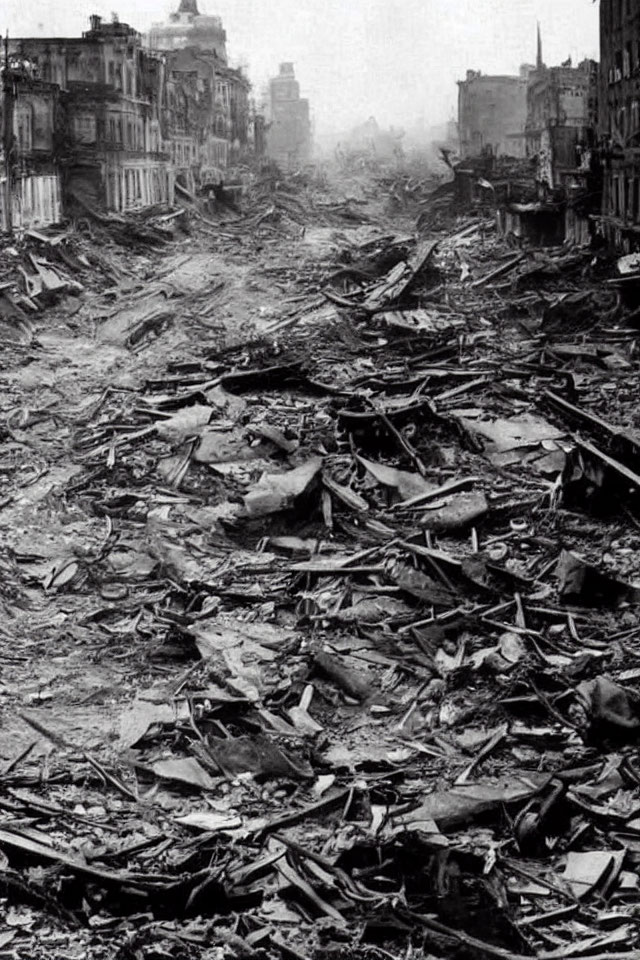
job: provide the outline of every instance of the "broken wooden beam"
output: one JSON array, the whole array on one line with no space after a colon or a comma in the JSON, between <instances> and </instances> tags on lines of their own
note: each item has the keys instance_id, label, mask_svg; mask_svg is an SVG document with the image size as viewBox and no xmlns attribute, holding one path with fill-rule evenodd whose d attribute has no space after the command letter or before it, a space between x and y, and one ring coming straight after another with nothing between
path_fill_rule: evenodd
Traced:
<instances>
[{"instance_id":1,"label":"broken wooden beam","mask_svg":"<svg viewBox=\"0 0 640 960\"><path fill-rule=\"evenodd\" d=\"M470 285L473 290L503 276L509 273L518 265L525 260L527 254L521 253L511 259L486 275L476 280Z\"/></svg>"}]
</instances>

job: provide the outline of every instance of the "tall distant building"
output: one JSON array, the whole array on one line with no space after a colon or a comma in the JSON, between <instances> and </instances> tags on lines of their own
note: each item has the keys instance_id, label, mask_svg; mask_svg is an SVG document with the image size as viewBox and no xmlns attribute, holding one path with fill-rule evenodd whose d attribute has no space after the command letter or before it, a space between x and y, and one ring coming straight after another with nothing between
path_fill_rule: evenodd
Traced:
<instances>
[{"instance_id":1,"label":"tall distant building","mask_svg":"<svg viewBox=\"0 0 640 960\"><path fill-rule=\"evenodd\" d=\"M293 63L281 63L278 76L269 81L268 123L266 141L266 154L287 170L308 162L311 155L311 129L309 100L300 97L300 85L296 79Z\"/></svg>"},{"instance_id":2,"label":"tall distant building","mask_svg":"<svg viewBox=\"0 0 640 960\"><path fill-rule=\"evenodd\" d=\"M519 76L502 75L498 76L485 75L478 71L468 70L465 81L458 81L459 93L458 126L461 158L477 157L486 153L497 156L525 157L525 129L527 114L527 89L530 67L522 66Z\"/></svg>"}]
</instances>

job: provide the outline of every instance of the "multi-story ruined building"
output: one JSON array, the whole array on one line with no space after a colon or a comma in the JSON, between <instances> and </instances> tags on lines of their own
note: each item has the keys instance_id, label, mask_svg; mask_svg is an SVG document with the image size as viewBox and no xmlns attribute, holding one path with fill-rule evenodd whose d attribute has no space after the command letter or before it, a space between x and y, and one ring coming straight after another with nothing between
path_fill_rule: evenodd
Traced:
<instances>
[{"instance_id":1,"label":"multi-story ruined building","mask_svg":"<svg viewBox=\"0 0 640 960\"><path fill-rule=\"evenodd\" d=\"M558 225L558 239L581 243L589 242L591 233L591 215L598 211L601 199L601 179L597 151L598 63L585 59L574 68L570 59L560 66L548 67L543 62L541 36L538 28L538 49L536 67L529 75L526 138L527 155L535 165L534 172L541 214Z\"/></svg>"},{"instance_id":2,"label":"multi-story ruined building","mask_svg":"<svg viewBox=\"0 0 640 960\"><path fill-rule=\"evenodd\" d=\"M266 137L266 154L287 170L309 161L311 154L311 129L309 100L300 97L300 85L295 76L294 65L290 63L282 63L278 76L271 79L269 84L268 123Z\"/></svg>"},{"instance_id":3,"label":"multi-story ruined building","mask_svg":"<svg viewBox=\"0 0 640 960\"><path fill-rule=\"evenodd\" d=\"M473 202L496 206L499 229L504 233L545 245L569 242L581 244L590 241L593 227L592 215L599 210L601 191L599 156L597 150L598 64L587 59L574 68L569 60L558 67L548 67L543 63L541 34L538 26L538 45L536 66L522 66L519 78L491 78L472 72L460 87L460 137L463 160L456 168L456 192L460 203Z\"/></svg>"},{"instance_id":4,"label":"multi-story ruined building","mask_svg":"<svg viewBox=\"0 0 640 960\"><path fill-rule=\"evenodd\" d=\"M607 235L620 246L634 250L640 248L640 5L634 0L600 0L600 30L601 52L599 112L599 128L604 166L603 221Z\"/></svg>"},{"instance_id":5,"label":"multi-story ruined building","mask_svg":"<svg viewBox=\"0 0 640 960\"><path fill-rule=\"evenodd\" d=\"M9 43L11 60L28 74L28 80L15 82L12 98L16 133L16 170L33 168L37 157L37 143L48 143L49 162L55 167L67 204L91 205L119 211L173 202L174 176L166 116L168 92L164 62L144 52L139 34L129 26L116 21L106 25L96 16L91 18L91 29L80 38L16 39ZM44 84L57 104L56 111L38 112L37 101Z\"/></svg>"},{"instance_id":6,"label":"multi-story ruined building","mask_svg":"<svg viewBox=\"0 0 640 960\"><path fill-rule=\"evenodd\" d=\"M116 19L106 24L97 16L91 17L91 28L79 38L14 39L9 42L9 68L4 70L0 108L3 112L2 171L10 173L0 192L0 211L4 225L52 223L61 218L61 196L68 211L74 207L100 207L120 212L173 202L176 183L189 192L221 179L228 162L250 147L249 81L227 64L225 35L219 18L199 16L195 0L184 0L165 32L159 27L153 35L158 43L167 43L167 50L150 50L137 31Z\"/></svg>"},{"instance_id":7,"label":"multi-story ruined building","mask_svg":"<svg viewBox=\"0 0 640 960\"><path fill-rule=\"evenodd\" d=\"M228 65L225 34L220 17L201 15L196 0L181 0L178 11L172 15L168 23L153 25L149 34L148 43L151 50L164 56L170 78L191 86L199 104L198 111L203 127L199 145L199 151L203 182L218 176L231 160L239 159L243 152L254 146L251 136L250 83L241 71Z\"/></svg>"},{"instance_id":8,"label":"multi-story ruined building","mask_svg":"<svg viewBox=\"0 0 640 960\"><path fill-rule=\"evenodd\" d=\"M570 61L554 67L548 67L543 63L541 42L539 33L536 69L530 72L527 93L526 149L528 157L536 158L538 169L537 179L551 188L570 186L580 172L588 172L596 137L598 64L587 59L574 68Z\"/></svg>"},{"instance_id":9,"label":"multi-story ruined building","mask_svg":"<svg viewBox=\"0 0 640 960\"><path fill-rule=\"evenodd\" d=\"M525 128L527 116L527 86L530 67L522 66L519 76L488 76L478 71L468 70L466 80L458 82L459 91L458 104L458 123L460 154L463 159L489 154L494 156L525 157Z\"/></svg>"}]
</instances>

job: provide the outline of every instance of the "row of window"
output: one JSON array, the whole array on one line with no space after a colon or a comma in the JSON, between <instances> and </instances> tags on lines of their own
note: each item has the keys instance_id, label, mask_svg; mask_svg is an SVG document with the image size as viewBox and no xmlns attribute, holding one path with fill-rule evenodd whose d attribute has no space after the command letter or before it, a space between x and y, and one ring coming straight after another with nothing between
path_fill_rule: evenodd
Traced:
<instances>
[{"instance_id":1,"label":"row of window","mask_svg":"<svg viewBox=\"0 0 640 960\"><path fill-rule=\"evenodd\" d=\"M110 208L122 211L139 206L144 206L157 203L166 203L170 201L172 192L172 180L171 175L168 171L161 169L131 169L116 173L110 173L108 179L108 204Z\"/></svg>"},{"instance_id":2,"label":"row of window","mask_svg":"<svg viewBox=\"0 0 640 960\"><path fill-rule=\"evenodd\" d=\"M188 166L198 161L198 152L196 144L191 141L185 140L172 141L172 147L171 152L173 164L177 166Z\"/></svg>"},{"instance_id":3,"label":"row of window","mask_svg":"<svg viewBox=\"0 0 640 960\"><path fill-rule=\"evenodd\" d=\"M108 138L105 138L104 121L96 119L95 115L87 113L73 117L73 135L77 143L94 144L99 140L107 139L113 144L120 144L123 148L142 152L146 151L144 121L120 116L109 116L108 121ZM164 146L171 154L173 164L181 166L187 166L198 162L198 147L191 139L173 140L163 145L159 130L152 126L149 132L149 151L153 153L162 152ZM31 152L33 144L33 121L31 109L22 105L16 111L14 124L19 148L22 153Z\"/></svg>"},{"instance_id":4,"label":"row of window","mask_svg":"<svg viewBox=\"0 0 640 960\"><path fill-rule=\"evenodd\" d=\"M112 60L107 63L107 82L116 89L122 91L126 95L135 97L137 94L136 73L134 64L129 62L119 63Z\"/></svg>"},{"instance_id":5,"label":"row of window","mask_svg":"<svg viewBox=\"0 0 640 960\"><path fill-rule=\"evenodd\" d=\"M127 118L120 116L110 116L108 119L108 139L113 142L122 144L125 148L134 150L143 151L145 148L145 143L144 120L137 118Z\"/></svg>"},{"instance_id":6,"label":"row of window","mask_svg":"<svg viewBox=\"0 0 640 960\"><path fill-rule=\"evenodd\" d=\"M73 122L73 132L74 138L78 143L91 144L104 140L128 150L157 152L161 152L161 141L160 134L157 128L152 125L147 136L145 132L145 121L141 118L118 115L109 115L106 124L102 119L96 118L93 113L74 115Z\"/></svg>"},{"instance_id":7,"label":"row of window","mask_svg":"<svg viewBox=\"0 0 640 960\"><path fill-rule=\"evenodd\" d=\"M111 86L127 95L136 97L137 93L137 83L136 72L134 63L129 61L121 62L111 60L106 63L107 72L105 80ZM66 76L64 64L55 62L51 60L47 60L42 64L40 76L45 81L55 83L64 89ZM74 79L84 79L91 83L97 78L93 76L94 72L82 57L77 64L79 75Z\"/></svg>"},{"instance_id":8,"label":"row of window","mask_svg":"<svg viewBox=\"0 0 640 960\"><path fill-rule=\"evenodd\" d=\"M629 41L622 50L617 51L614 56L614 65L609 69L608 76L608 82L611 84L619 82L624 78L629 78L637 71L640 66L640 38L635 41Z\"/></svg>"}]
</instances>

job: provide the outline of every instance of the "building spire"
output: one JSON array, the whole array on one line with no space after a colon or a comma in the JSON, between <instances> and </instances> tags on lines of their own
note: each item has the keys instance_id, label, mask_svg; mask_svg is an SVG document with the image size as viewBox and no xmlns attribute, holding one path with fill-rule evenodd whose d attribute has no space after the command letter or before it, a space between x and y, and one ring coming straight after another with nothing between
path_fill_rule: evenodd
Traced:
<instances>
[{"instance_id":1,"label":"building spire","mask_svg":"<svg viewBox=\"0 0 640 960\"><path fill-rule=\"evenodd\" d=\"M179 9L177 14L191 14L199 17L199 11L198 9L197 0L181 0Z\"/></svg>"},{"instance_id":2,"label":"building spire","mask_svg":"<svg viewBox=\"0 0 640 960\"><path fill-rule=\"evenodd\" d=\"M537 50L536 65L536 69L540 70L543 66L542 45L541 28L539 20L537 23Z\"/></svg>"}]
</instances>

